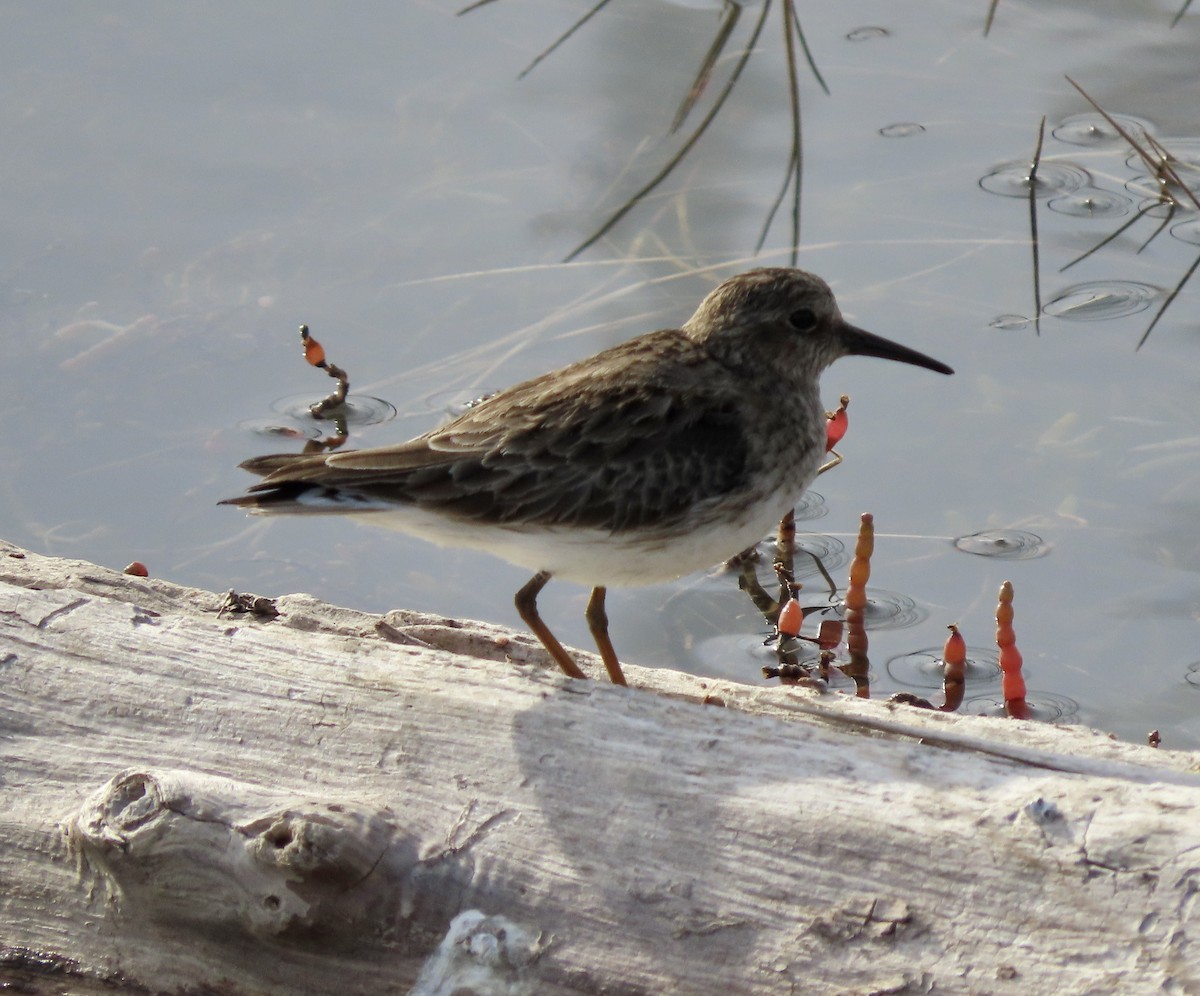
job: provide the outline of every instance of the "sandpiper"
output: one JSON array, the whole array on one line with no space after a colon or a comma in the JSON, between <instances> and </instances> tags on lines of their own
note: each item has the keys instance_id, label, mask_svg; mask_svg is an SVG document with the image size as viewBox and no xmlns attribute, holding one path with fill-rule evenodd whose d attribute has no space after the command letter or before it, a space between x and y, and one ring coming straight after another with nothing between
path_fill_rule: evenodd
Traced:
<instances>
[{"instance_id":1,"label":"sandpiper","mask_svg":"<svg viewBox=\"0 0 1200 996\"><path fill-rule=\"evenodd\" d=\"M866 354L951 373L945 363L846 323L826 282L813 274L793 268L758 268L733 277L712 290L684 326L651 332L488 397L449 422L409 441L383 447L309 455L279 454L250 459L241 465L264 478L244 496L226 501L259 512L325 512L346 514L446 545L479 547L536 573L515 597L517 612L568 676L586 677L538 614L536 597L552 576L592 587L585 617L612 682L626 683L607 630L606 587L659 583L722 561L758 542L797 502L817 473L825 451L825 417L818 389L820 372L840 356Z\"/></svg>"}]
</instances>

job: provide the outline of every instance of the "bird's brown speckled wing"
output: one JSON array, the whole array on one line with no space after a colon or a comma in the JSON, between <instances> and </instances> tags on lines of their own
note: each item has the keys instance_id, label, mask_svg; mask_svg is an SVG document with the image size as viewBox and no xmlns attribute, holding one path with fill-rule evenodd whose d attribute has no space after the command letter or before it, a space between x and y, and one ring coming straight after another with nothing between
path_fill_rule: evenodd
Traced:
<instances>
[{"instance_id":1,"label":"bird's brown speckled wing","mask_svg":"<svg viewBox=\"0 0 1200 996\"><path fill-rule=\"evenodd\" d=\"M247 469L268 475L254 490L260 507L287 502L303 488L316 487L419 506L459 518L489 523L585 526L613 531L668 526L698 501L730 495L743 480L747 449L735 399L712 398L710 360L675 332L643 337L644 348L631 351L629 343L547 376L523 383L492 397L430 433L399 445L312 457L268 457L248 462ZM665 354L678 362L662 363Z\"/></svg>"}]
</instances>

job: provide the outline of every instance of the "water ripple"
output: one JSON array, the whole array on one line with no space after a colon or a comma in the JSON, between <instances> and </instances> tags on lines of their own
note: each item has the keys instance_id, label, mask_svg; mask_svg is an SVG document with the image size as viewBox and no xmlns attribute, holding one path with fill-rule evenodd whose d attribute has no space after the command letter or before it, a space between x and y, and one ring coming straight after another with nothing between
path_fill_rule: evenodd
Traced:
<instances>
[{"instance_id":1,"label":"water ripple","mask_svg":"<svg viewBox=\"0 0 1200 996\"><path fill-rule=\"evenodd\" d=\"M1022 329L1027 328L1032 324L1032 319L1018 314L1004 314L998 316L989 323L989 327L1005 331Z\"/></svg>"},{"instance_id":2,"label":"water ripple","mask_svg":"<svg viewBox=\"0 0 1200 996\"><path fill-rule=\"evenodd\" d=\"M795 537L795 554L793 558L794 574L796 578L812 576L819 574L814 558L819 559L826 570L831 572L844 566L850 560L846 554L845 542L837 538L820 534L802 534Z\"/></svg>"},{"instance_id":3,"label":"water ripple","mask_svg":"<svg viewBox=\"0 0 1200 996\"><path fill-rule=\"evenodd\" d=\"M1160 288L1140 282L1121 280L1106 280L1082 283L1067 288L1043 307L1043 313L1066 320L1075 321L1098 321L1123 317L1146 310L1161 293Z\"/></svg>"},{"instance_id":4,"label":"water ripple","mask_svg":"<svg viewBox=\"0 0 1200 996\"><path fill-rule=\"evenodd\" d=\"M902 685L924 688L940 688L943 684L944 676L943 647L931 647L892 657L886 664L886 669L891 678ZM994 648L968 646L965 668L967 687L992 684L999 680L1001 673L999 665L998 650Z\"/></svg>"},{"instance_id":5,"label":"water ripple","mask_svg":"<svg viewBox=\"0 0 1200 996\"><path fill-rule=\"evenodd\" d=\"M902 138L924 133L926 130L924 126L918 123L912 122L901 122L885 126L879 129L878 133L883 137L892 138Z\"/></svg>"},{"instance_id":6,"label":"water ripple","mask_svg":"<svg viewBox=\"0 0 1200 996\"><path fill-rule=\"evenodd\" d=\"M396 408L385 400L371 396L350 394L344 404L333 413L344 418L348 425L369 425L382 423L393 419L397 413ZM313 420L309 407L321 399L308 395L295 395L281 398L272 403L271 410L305 422ZM332 418L327 418L322 421L332 425Z\"/></svg>"},{"instance_id":7,"label":"water ripple","mask_svg":"<svg viewBox=\"0 0 1200 996\"><path fill-rule=\"evenodd\" d=\"M304 440L318 438L324 434L323 430L312 420L306 425L295 422L286 424L278 420L262 418L242 420L237 427L263 437L275 440Z\"/></svg>"},{"instance_id":8,"label":"water ripple","mask_svg":"<svg viewBox=\"0 0 1200 996\"><path fill-rule=\"evenodd\" d=\"M1098 113L1090 112L1073 115L1063 119L1052 131L1053 136L1060 141L1074 145L1091 147L1121 143L1125 141L1111 123ZM1110 116L1129 134L1136 139L1145 134L1154 135L1153 125L1144 119L1122 114L1114 114Z\"/></svg>"},{"instance_id":9,"label":"water ripple","mask_svg":"<svg viewBox=\"0 0 1200 996\"><path fill-rule=\"evenodd\" d=\"M1044 162L1039 165L1033 184L1034 196L1040 198L1073 193L1082 187L1091 185L1091 175L1083 168L1067 163L1055 161ZM1008 163L998 166L979 180L979 186L986 191L1003 196L1028 198L1030 193L1030 162L1026 160Z\"/></svg>"},{"instance_id":10,"label":"water ripple","mask_svg":"<svg viewBox=\"0 0 1200 996\"><path fill-rule=\"evenodd\" d=\"M1048 208L1059 213L1076 217L1110 218L1126 214L1130 209L1132 202L1130 198L1115 192L1090 187L1081 189L1071 194L1053 198L1047 204Z\"/></svg>"},{"instance_id":11,"label":"water ripple","mask_svg":"<svg viewBox=\"0 0 1200 996\"><path fill-rule=\"evenodd\" d=\"M886 28L875 26L863 26L852 30L844 37L849 41L856 42L874 40L880 38L887 37L891 34Z\"/></svg>"},{"instance_id":12,"label":"water ripple","mask_svg":"<svg viewBox=\"0 0 1200 996\"><path fill-rule=\"evenodd\" d=\"M870 630L906 628L925 620L927 614L913 599L900 593L874 588L869 590L865 614L866 627ZM810 613L824 614L831 611L839 618L845 618L844 593L840 591L833 600L807 601L801 591L800 600L806 616Z\"/></svg>"},{"instance_id":13,"label":"water ripple","mask_svg":"<svg viewBox=\"0 0 1200 996\"><path fill-rule=\"evenodd\" d=\"M1041 537L1029 532L1007 529L1009 530L989 530L963 536L955 539L954 544L958 550L974 555L1008 560L1031 559L1043 556L1049 552L1050 547Z\"/></svg>"},{"instance_id":14,"label":"water ripple","mask_svg":"<svg viewBox=\"0 0 1200 996\"><path fill-rule=\"evenodd\" d=\"M1194 245L1200 245L1200 220L1195 219L1183 222L1173 226L1170 230L1170 234L1175 238L1186 243Z\"/></svg>"},{"instance_id":15,"label":"water ripple","mask_svg":"<svg viewBox=\"0 0 1200 996\"><path fill-rule=\"evenodd\" d=\"M1079 703L1068 697L1052 693L1032 692L1026 696L1027 718L1035 721L1053 722L1074 717L1079 711ZM1002 716L1006 714L1003 700L994 695L985 695L968 699L958 712L975 715Z\"/></svg>"}]
</instances>

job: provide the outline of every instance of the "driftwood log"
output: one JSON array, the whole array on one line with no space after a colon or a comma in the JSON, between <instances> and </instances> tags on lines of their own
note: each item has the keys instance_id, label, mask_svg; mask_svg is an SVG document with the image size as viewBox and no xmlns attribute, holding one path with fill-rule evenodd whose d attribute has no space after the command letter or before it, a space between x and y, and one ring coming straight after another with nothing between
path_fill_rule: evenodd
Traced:
<instances>
[{"instance_id":1,"label":"driftwood log","mask_svg":"<svg viewBox=\"0 0 1200 996\"><path fill-rule=\"evenodd\" d=\"M798 689L749 687L629 666L630 689L560 676L530 638L495 627L399 612L382 619L293 595L278 599L275 618L223 596L0 546L0 979L16 992L277 993L1179 993L1200 991L1200 779L1197 755L1127 745L1085 729L936 714Z\"/></svg>"}]
</instances>

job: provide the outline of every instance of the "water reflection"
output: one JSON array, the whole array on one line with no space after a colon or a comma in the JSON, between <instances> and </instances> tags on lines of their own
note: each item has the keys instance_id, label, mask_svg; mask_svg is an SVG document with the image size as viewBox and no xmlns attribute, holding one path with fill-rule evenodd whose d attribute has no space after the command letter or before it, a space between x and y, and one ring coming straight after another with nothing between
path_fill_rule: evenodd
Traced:
<instances>
[{"instance_id":1,"label":"water reflection","mask_svg":"<svg viewBox=\"0 0 1200 996\"><path fill-rule=\"evenodd\" d=\"M864 613L867 625L872 629L898 629L913 626L927 618L929 612L919 606L914 599L902 593L889 591L874 587L869 589L869 594ZM832 611L843 618L846 614L843 592L832 600L804 601L805 613L821 614Z\"/></svg>"},{"instance_id":2,"label":"water reflection","mask_svg":"<svg viewBox=\"0 0 1200 996\"><path fill-rule=\"evenodd\" d=\"M1044 722L1069 721L1079 713L1079 702L1069 697L1052 693L1032 691L1026 696L1026 714L1024 718ZM1002 717L1008 715L1004 700L993 695L971 696L964 702L963 711L975 715Z\"/></svg>"},{"instance_id":3,"label":"water reflection","mask_svg":"<svg viewBox=\"0 0 1200 996\"><path fill-rule=\"evenodd\" d=\"M824 573L840 570L850 561L845 544L840 538L818 534L804 534L796 536L793 563L794 576L798 579L817 576Z\"/></svg>"},{"instance_id":4,"label":"water reflection","mask_svg":"<svg viewBox=\"0 0 1200 996\"><path fill-rule=\"evenodd\" d=\"M566 261L573 260L602 240L631 212L645 201L675 172L717 118L737 86L758 46L773 5L773 0L762 0L761 4L724 0L717 6L702 0L681 5L701 9L720 9L719 25L673 118L668 131L672 135L679 131L707 92L715 72L736 33L743 9L761 7L741 48L731 56L732 65L704 116L654 176L625 200L602 225L567 254ZM828 95L829 88L819 69L798 16L794 0L778 0L782 17L779 26L786 56L785 92L791 111L791 144L784 181L765 219L755 253L762 248L785 196L791 193L791 265L797 264L800 241L800 217L803 165L799 68L801 57L821 89ZM610 0L600 0L546 48L518 76L524 78L605 7ZM495 0L479 0L458 12L466 14Z\"/></svg>"},{"instance_id":5,"label":"water reflection","mask_svg":"<svg viewBox=\"0 0 1200 996\"><path fill-rule=\"evenodd\" d=\"M337 415L349 426L363 427L385 423L395 418L397 414L396 407L384 399L352 392L338 408ZM287 416L303 429L311 427L315 416L310 409L322 399L306 394L297 394L279 398L270 404L271 410Z\"/></svg>"},{"instance_id":6,"label":"water reflection","mask_svg":"<svg viewBox=\"0 0 1200 996\"><path fill-rule=\"evenodd\" d=\"M894 656L886 662L886 670L889 676L902 687L937 688L943 685L945 666L942 647L929 647ZM997 648L968 646L965 667L965 679L967 688L998 683L1001 675Z\"/></svg>"}]
</instances>

